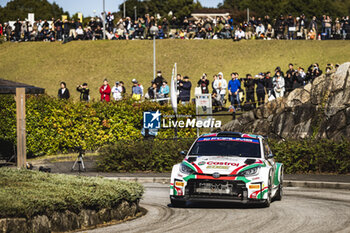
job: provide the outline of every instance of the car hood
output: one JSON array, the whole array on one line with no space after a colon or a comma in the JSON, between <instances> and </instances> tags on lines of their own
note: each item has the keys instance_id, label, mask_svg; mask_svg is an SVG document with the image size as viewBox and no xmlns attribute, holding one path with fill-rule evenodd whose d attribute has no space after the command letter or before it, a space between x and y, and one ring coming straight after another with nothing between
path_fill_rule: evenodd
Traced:
<instances>
[{"instance_id":1,"label":"car hood","mask_svg":"<svg viewBox=\"0 0 350 233\"><path fill-rule=\"evenodd\" d=\"M182 162L194 170L199 174L212 174L216 172L220 174L227 175L232 174L232 175L236 174L244 168L252 167L264 164L262 160L258 158L250 158L227 156L198 156L194 157L189 157Z\"/></svg>"}]
</instances>

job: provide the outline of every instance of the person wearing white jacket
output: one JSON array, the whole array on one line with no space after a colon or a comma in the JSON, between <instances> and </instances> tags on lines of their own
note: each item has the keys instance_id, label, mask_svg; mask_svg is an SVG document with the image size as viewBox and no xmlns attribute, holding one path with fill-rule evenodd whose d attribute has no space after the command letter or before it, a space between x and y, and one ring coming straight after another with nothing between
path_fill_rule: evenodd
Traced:
<instances>
[{"instance_id":1,"label":"person wearing white jacket","mask_svg":"<svg viewBox=\"0 0 350 233\"><path fill-rule=\"evenodd\" d=\"M224 73L220 72L218 73L218 77L214 82L213 86L217 93L220 94L221 98L221 102L223 103L226 92L227 84L226 80L223 78L223 74Z\"/></svg>"},{"instance_id":2,"label":"person wearing white jacket","mask_svg":"<svg viewBox=\"0 0 350 233\"><path fill-rule=\"evenodd\" d=\"M285 81L283 75L282 77L280 71L277 71L275 77L273 79L274 93L275 91L276 98L282 97L284 96L285 88Z\"/></svg>"},{"instance_id":3,"label":"person wearing white jacket","mask_svg":"<svg viewBox=\"0 0 350 233\"><path fill-rule=\"evenodd\" d=\"M116 82L116 84L112 89L113 98L117 101L121 100L122 98L122 86L119 85L119 82Z\"/></svg>"}]
</instances>

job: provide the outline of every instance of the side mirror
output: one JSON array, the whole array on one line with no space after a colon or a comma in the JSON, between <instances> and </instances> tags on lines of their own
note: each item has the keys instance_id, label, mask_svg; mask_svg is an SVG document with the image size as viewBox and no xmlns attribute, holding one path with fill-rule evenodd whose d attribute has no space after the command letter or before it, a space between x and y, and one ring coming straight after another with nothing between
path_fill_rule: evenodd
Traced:
<instances>
[{"instance_id":1,"label":"side mirror","mask_svg":"<svg viewBox=\"0 0 350 233\"><path fill-rule=\"evenodd\" d=\"M271 152L268 156L269 159L274 157L274 154L272 153Z\"/></svg>"},{"instance_id":2,"label":"side mirror","mask_svg":"<svg viewBox=\"0 0 350 233\"><path fill-rule=\"evenodd\" d=\"M185 156L187 155L187 151L182 151L181 150L180 155Z\"/></svg>"}]
</instances>

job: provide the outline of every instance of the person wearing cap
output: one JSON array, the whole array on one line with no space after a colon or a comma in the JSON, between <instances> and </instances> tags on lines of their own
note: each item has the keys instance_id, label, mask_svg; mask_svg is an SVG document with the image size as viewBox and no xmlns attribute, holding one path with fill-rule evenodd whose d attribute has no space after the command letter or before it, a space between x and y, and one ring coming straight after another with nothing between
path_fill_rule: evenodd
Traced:
<instances>
[{"instance_id":1,"label":"person wearing cap","mask_svg":"<svg viewBox=\"0 0 350 233\"><path fill-rule=\"evenodd\" d=\"M101 100L102 101L110 102L110 99L111 89L108 83L108 80L106 79L105 78L103 84L100 88Z\"/></svg>"},{"instance_id":2,"label":"person wearing cap","mask_svg":"<svg viewBox=\"0 0 350 233\"><path fill-rule=\"evenodd\" d=\"M190 81L188 76L185 76L181 82L179 84L181 88L179 94L179 101L181 101L183 103L188 103L190 101L191 89L192 85Z\"/></svg>"},{"instance_id":3,"label":"person wearing cap","mask_svg":"<svg viewBox=\"0 0 350 233\"><path fill-rule=\"evenodd\" d=\"M225 79L223 77L223 73L221 72L218 73L218 77L214 82L213 87L215 88L217 92L221 97L222 104L224 102L224 98L226 93L227 83Z\"/></svg>"},{"instance_id":4,"label":"person wearing cap","mask_svg":"<svg viewBox=\"0 0 350 233\"><path fill-rule=\"evenodd\" d=\"M83 101L89 101L90 97L89 95L89 91L88 84L86 83L81 84L83 85L78 85L76 89L79 93L80 91L80 100Z\"/></svg>"},{"instance_id":5,"label":"person wearing cap","mask_svg":"<svg viewBox=\"0 0 350 233\"><path fill-rule=\"evenodd\" d=\"M209 80L207 79L207 75L208 74L204 73L199 81L197 83L199 88L200 86L201 90L201 93L204 94L208 94L209 92Z\"/></svg>"},{"instance_id":6,"label":"person wearing cap","mask_svg":"<svg viewBox=\"0 0 350 233\"><path fill-rule=\"evenodd\" d=\"M156 82L157 87L157 91L161 90L160 89L160 88L165 80L162 75L161 71L158 71L157 74L157 76L154 80L155 84Z\"/></svg>"},{"instance_id":7,"label":"person wearing cap","mask_svg":"<svg viewBox=\"0 0 350 233\"><path fill-rule=\"evenodd\" d=\"M133 83L132 90L132 98L135 100L139 100L141 99L142 91L141 87L138 85L138 81L135 79L133 79L132 82Z\"/></svg>"},{"instance_id":8,"label":"person wearing cap","mask_svg":"<svg viewBox=\"0 0 350 233\"><path fill-rule=\"evenodd\" d=\"M121 86L120 87L118 80L113 87L111 91L114 99L116 101L118 101L122 99L122 92L123 90Z\"/></svg>"}]
</instances>

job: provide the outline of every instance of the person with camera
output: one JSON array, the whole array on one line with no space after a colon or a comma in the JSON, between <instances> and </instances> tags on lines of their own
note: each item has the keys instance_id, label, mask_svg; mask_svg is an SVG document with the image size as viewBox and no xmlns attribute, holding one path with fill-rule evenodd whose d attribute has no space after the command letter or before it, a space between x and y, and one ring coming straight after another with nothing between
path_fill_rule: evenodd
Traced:
<instances>
[{"instance_id":1,"label":"person with camera","mask_svg":"<svg viewBox=\"0 0 350 233\"><path fill-rule=\"evenodd\" d=\"M207 74L204 73L201 78L198 82L197 84L199 85L197 86L201 88L201 93L204 94L208 94L209 92L209 80L207 78Z\"/></svg>"},{"instance_id":2,"label":"person with camera","mask_svg":"<svg viewBox=\"0 0 350 233\"><path fill-rule=\"evenodd\" d=\"M285 88L285 81L283 76L282 76L280 71L277 71L276 74L273 79L273 84L274 90L273 88L276 98L282 97L284 96Z\"/></svg>"},{"instance_id":3,"label":"person with camera","mask_svg":"<svg viewBox=\"0 0 350 233\"><path fill-rule=\"evenodd\" d=\"M301 67L299 67L295 74L293 81L293 90L300 87L304 85L305 77L306 76L303 68Z\"/></svg>"},{"instance_id":4,"label":"person with camera","mask_svg":"<svg viewBox=\"0 0 350 233\"><path fill-rule=\"evenodd\" d=\"M108 83L108 80L106 79L104 79L103 84L100 88L101 100L102 101L110 102L110 99L111 89Z\"/></svg>"},{"instance_id":5,"label":"person with camera","mask_svg":"<svg viewBox=\"0 0 350 233\"><path fill-rule=\"evenodd\" d=\"M185 76L182 81L181 81L179 85L180 85L179 100L180 101L184 104L188 103L190 101L191 89L192 85L190 81L188 76Z\"/></svg>"},{"instance_id":6,"label":"person with camera","mask_svg":"<svg viewBox=\"0 0 350 233\"><path fill-rule=\"evenodd\" d=\"M240 108L239 90L241 89L241 84L237 77L239 75L235 73L231 73L231 79L228 84L228 90L230 98L231 105L234 110L236 105L238 111L239 109L240 111L241 106Z\"/></svg>"},{"instance_id":7,"label":"person with camera","mask_svg":"<svg viewBox=\"0 0 350 233\"><path fill-rule=\"evenodd\" d=\"M87 83L83 83L82 85L78 85L76 89L79 93L80 91L80 99L81 101L85 101L88 102L90 98L89 94L89 90L88 85Z\"/></svg>"},{"instance_id":8,"label":"person with camera","mask_svg":"<svg viewBox=\"0 0 350 233\"><path fill-rule=\"evenodd\" d=\"M273 88L273 78L271 76L271 72L269 71L267 72L266 72L264 80L265 80L265 86L267 93L268 97L268 101L272 100L276 98L275 95Z\"/></svg>"},{"instance_id":9,"label":"person with camera","mask_svg":"<svg viewBox=\"0 0 350 233\"><path fill-rule=\"evenodd\" d=\"M61 82L60 85L61 86L59 90L58 91L58 98L61 99L66 99L66 100L70 98L70 94L68 89L66 88L66 84L65 82Z\"/></svg>"}]
</instances>

